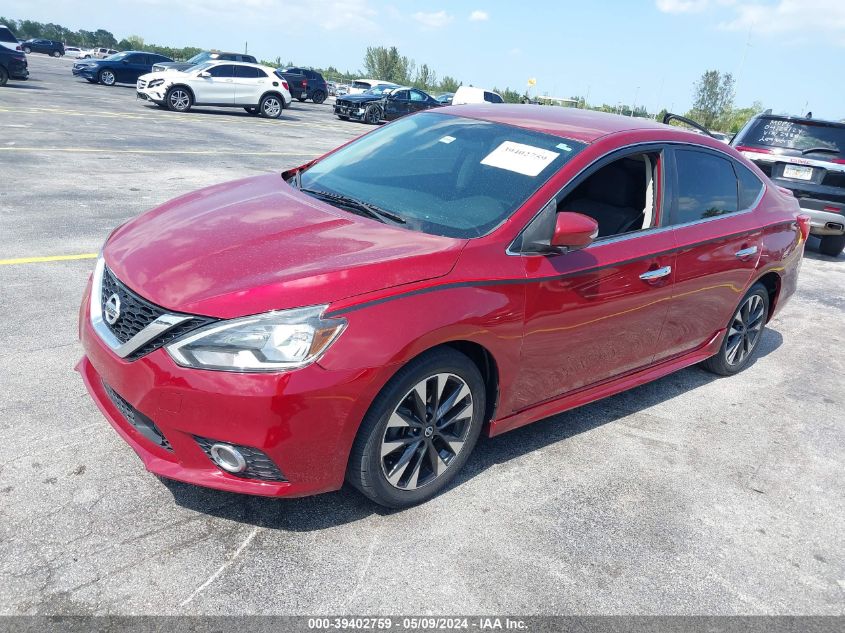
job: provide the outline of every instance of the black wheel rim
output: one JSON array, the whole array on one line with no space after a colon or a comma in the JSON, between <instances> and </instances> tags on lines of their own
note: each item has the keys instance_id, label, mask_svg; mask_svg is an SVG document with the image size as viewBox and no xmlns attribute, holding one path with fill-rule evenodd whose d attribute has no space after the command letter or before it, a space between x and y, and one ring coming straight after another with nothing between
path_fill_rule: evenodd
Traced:
<instances>
[{"instance_id":1,"label":"black wheel rim","mask_svg":"<svg viewBox=\"0 0 845 633\"><path fill-rule=\"evenodd\" d=\"M372 108L367 111L366 116L367 122L371 124L376 124L380 119L380 114L377 108Z\"/></svg>"},{"instance_id":2,"label":"black wheel rim","mask_svg":"<svg viewBox=\"0 0 845 633\"><path fill-rule=\"evenodd\" d=\"M728 364L732 366L740 365L752 354L761 336L765 318L765 305L761 296L756 293L747 298L738 309L733 318L729 327L725 348L725 357Z\"/></svg>"},{"instance_id":3,"label":"black wheel rim","mask_svg":"<svg viewBox=\"0 0 845 633\"><path fill-rule=\"evenodd\" d=\"M431 483L445 473L463 449L471 428L474 410L472 394L466 382L456 374L440 373L426 378L415 385L399 402L390 415L380 446L380 460L383 474L389 485L402 490L415 490Z\"/></svg>"}]
</instances>

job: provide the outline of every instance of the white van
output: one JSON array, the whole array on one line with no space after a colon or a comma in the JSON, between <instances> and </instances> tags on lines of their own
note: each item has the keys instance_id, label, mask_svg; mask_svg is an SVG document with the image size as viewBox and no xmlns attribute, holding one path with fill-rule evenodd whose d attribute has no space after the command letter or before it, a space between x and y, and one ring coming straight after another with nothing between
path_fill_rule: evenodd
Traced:
<instances>
[{"instance_id":1,"label":"white van","mask_svg":"<svg viewBox=\"0 0 845 633\"><path fill-rule=\"evenodd\" d=\"M0 24L0 46L13 50L22 51L19 41L9 28L4 25Z\"/></svg>"},{"instance_id":2,"label":"white van","mask_svg":"<svg viewBox=\"0 0 845 633\"><path fill-rule=\"evenodd\" d=\"M347 94L351 95L363 93L373 87L387 84L396 85L390 82L374 79L357 79L349 86Z\"/></svg>"},{"instance_id":3,"label":"white van","mask_svg":"<svg viewBox=\"0 0 845 633\"><path fill-rule=\"evenodd\" d=\"M460 86L455 93L451 103L452 105L473 104L496 103L504 103L502 96L495 92L481 88L468 86Z\"/></svg>"}]
</instances>

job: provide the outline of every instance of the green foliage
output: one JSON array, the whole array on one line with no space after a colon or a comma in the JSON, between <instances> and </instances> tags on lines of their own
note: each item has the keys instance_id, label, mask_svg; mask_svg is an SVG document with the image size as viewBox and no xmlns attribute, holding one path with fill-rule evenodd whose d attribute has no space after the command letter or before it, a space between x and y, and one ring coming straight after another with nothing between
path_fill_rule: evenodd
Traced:
<instances>
[{"instance_id":1,"label":"green foliage","mask_svg":"<svg viewBox=\"0 0 845 633\"><path fill-rule=\"evenodd\" d=\"M367 47L364 59L364 69L367 75L375 79L401 84L408 84L412 82L412 76L414 72L414 61L405 56L401 56L396 46L388 48L380 46L376 47Z\"/></svg>"},{"instance_id":2,"label":"green foliage","mask_svg":"<svg viewBox=\"0 0 845 633\"><path fill-rule=\"evenodd\" d=\"M442 78L439 88L441 92L450 92L454 93L462 83L453 77L447 75Z\"/></svg>"},{"instance_id":3,"label":"green foliage","mask_svg":"<svg viewBox=\"0 0 845 633\"><path fill-rule=\"evenodd\" d=\"M709 129L713 128L719 120L729 115L733 108L734 90L735 82L731 73L721 73L717 70L707 70L694 85L694 101L693 106L687 116L701 124Z\"/></svg>"},{"instance_id":4,"label":"green foliage","mask_svg":"<svg viewBox=\"0 0 845 633\"><path fill-rule=\"evenodd\" d=\"M413 86L426 91L433 91L437 86L437 81L436 74L429 68L427 64L422 64L417 71L416 76L413 82Z\"/></svg>"},{"instance_id":5,"label":"green foliage","mask_svg":"<svg viewBox=\"0 0 845 633\"><path fill-rule=\"evenodd\" d=\"M493 91L501 95L505 102L506 103L522 103L524 98L520 92L511 89L507 86L504 90L494 87Z\"/></svg>"}]
</instances>

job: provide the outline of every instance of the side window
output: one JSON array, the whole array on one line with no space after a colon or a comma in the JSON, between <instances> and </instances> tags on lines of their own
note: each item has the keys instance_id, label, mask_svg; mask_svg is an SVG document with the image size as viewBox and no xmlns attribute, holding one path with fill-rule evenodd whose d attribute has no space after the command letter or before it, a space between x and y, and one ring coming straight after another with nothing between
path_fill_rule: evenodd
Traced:
<instances>
[{"instance_id":1,"label":"side window","mask_svg":"<svg viewBox=\"0 0 845 633\"><path fill-rule=\"evenodd\" d=\"M735 162L734 167L738 178L739 186L739 208L742 210L751 208L754 204L759 196L763 188L763 184L756 175L743 165Z\"/></svg>"},{"instance_id":2,"label":"side window","mask_svg":"<svg viewBox=\"0 0 845 633\"><path fill-rule=\"evenodd\" d=\"M17 39L7 27L0 27L0 41L5 42L13 43L17 43L18 41Z\"/></svg>"},{"instance_id":3,"label":"side window","mask_svg":"<svg viewBox=\"0 0 845 633\"><path fill-rule=\"evenodd\" d=\"M494 103L501 103L503 102L502 98L498 95L494 93L488 91L484 91L483 98L485 102Z\"/></svg>"},{"instance_id":4,"label":"side window","mask_svg":"<svg viewBox=\"0 0 845 633\"><path fill-rule=\"evenodd\" d=\"M144 64L145 60L145 56L140 54L134 54L127 57L126 61L131 64Z\"/></svg>"},{"instance_id":5,"label":"side window","mask_svg":"<svg viewBox=\"0 0 845 633\"><path fill-rule=\"evenodd\" d=\"M427 100L424 94L416 90L411 90L410 95L411 101L416 102L423 102Z\"/></svg>"},{"instance_id":6,"label":"side window","mask_svg":"<svg viewBox=\"0 0 845 633\"><path fill-rule=\"evenodd\" d=\"M253 79L265 76L259 69L253 67L243 66L235 66L234 76L240 78L249 78Z\"/></svg>"},{"instance_id":7,"label":"side window","mask_svg":"<svg viewBox=\"0 0 845 633\"><path fill-rule=\"evenodd\" d=\"M220 65L212 68L208 70L208 71L212 77L221 78L229 78L233 77L234 66L230 65Z\"/></svg>"},{"instance_id":8,"label":"side window","mask_svg":"<svg viewBox=\"0 0 845 633\"><path fill-rule=\"evenodd\" d=\"M600 167L580 183L558 203L557 211L577 212L592 217L599 225L599 237L608 237L650 228L658 225L660 212L658 179L661 155L655 152L628 155Z\"/></svg>"},{"instance_id":9,"label":"side window","mask_svg":"<svg viewBox=\"0 0 845 633\"><path fill-rule=\"evenodd\" d=\"M683 224L738 211L737 180L731 162L727 159L696 150L675 150L675 158L677 177L677 205L670 224Z\"/></svg>"},{"instance_id":10,"label":"side window","mask_svg":"<svg viewBox=\"0 0 845 633\"><path fill-rule=\"evenodd\" d=\"M396 92L393 97L396 100L404 101L408 101L409 99L409 95L407 90L402 90L397 92Z\"/></svg>"}]
</instances>

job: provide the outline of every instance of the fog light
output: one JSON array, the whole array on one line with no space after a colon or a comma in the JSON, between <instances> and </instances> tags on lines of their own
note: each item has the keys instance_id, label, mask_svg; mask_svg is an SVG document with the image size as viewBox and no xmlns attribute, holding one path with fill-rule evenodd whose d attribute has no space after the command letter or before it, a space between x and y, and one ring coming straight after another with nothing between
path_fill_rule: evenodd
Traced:
<instances>
[{"instance_id":1,"label":"fog light","mask_svg":"<svg viewBox=\"0 0 845 633\"><path fill-rule=\"evenodd\" d=\"M246 468L246 461L240 451L230 445L221 443L215 443L209 450L211 458L219 467L228 472L233 473L242 473Z\"/></svg>"}]
</instances>

